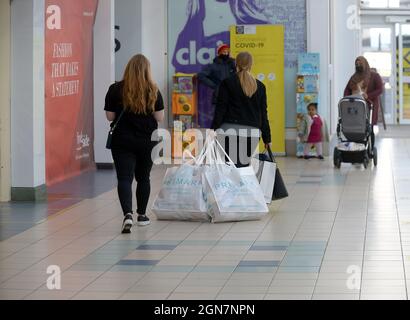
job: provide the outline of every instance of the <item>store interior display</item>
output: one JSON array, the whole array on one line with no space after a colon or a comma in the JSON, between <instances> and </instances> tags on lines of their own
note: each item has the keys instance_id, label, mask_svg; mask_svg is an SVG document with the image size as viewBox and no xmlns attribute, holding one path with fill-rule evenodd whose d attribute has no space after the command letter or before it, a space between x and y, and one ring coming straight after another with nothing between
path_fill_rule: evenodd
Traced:
<instances>
[{"instance_id":1,"label":"store interior display","mask_svg":"<svg viewBox=\"0 0 410 320\"><path fill-rule=\"evenodd\" d=\"M311 103L315 103L319 104L319 86L320 58L319 54L313 53L304 53L299 55L298 66L298 72L296 80L297 94L296 92L297 106L297 129L296 154L298 158L303 158L305 141L304 141L307 137L309 131L308 124L309 123L308 119L307 108ZM311 154L312 156L316 154L316 150L312 149Z\"/></svg>"},{"instance_id":2,"label":"store interior display","mask_svg":"<svg viewBox=\"0 0 410 320\"><path fill-rule=\"evenodd\" d=\"M178 73L173 76L172 99L173 132L172 154L173 158L181 158L183 154L184 150L188 149L193 154L195 154L194 141L195 143L195 137L190 130L195 128L198 126L197 79L195 74L188 74Z\"/></svg>"}]
</instances>

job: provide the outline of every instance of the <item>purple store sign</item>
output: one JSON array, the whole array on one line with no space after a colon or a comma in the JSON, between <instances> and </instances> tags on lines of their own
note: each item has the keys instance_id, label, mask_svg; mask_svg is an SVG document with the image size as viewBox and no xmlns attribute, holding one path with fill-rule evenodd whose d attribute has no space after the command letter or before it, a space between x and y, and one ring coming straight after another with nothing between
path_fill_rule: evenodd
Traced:
<instances>
[{"instance_id":1,"label":"purple store sign","mask_svg":"<svg viewBox=\"0 0 410 320\"><path fill-rule=\"evenodd\" d=\"M201 71L204 66L212 63L216 55L216 48L220 43L230 43L230 35L228 30L205 36L205 22L207 11L207 7L215 5L215 2L226 3L226 9L235 19L236 24L267 24L269 22L262 12L262 7L257 6L258 0L189 0L187 4L187 19L185 25L179 34L176 43L176 47L173 54L172 64L176 72L189 73L197 73ZM199 127L209 128L213 120L214 110L214 106L211 104L213 91L200 83L199 88L198 97ZM177 5L172 3L169 5Z\"/></svg>"}]
</instances>

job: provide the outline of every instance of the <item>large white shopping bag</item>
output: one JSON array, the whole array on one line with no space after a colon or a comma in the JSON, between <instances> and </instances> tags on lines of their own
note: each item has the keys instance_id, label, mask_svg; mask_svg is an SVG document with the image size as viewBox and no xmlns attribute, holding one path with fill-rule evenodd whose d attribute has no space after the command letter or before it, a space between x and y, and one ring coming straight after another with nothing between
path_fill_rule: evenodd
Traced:
<instances>
[{"instance_id":1,"label":"large white shopping bag","mask_svg":"<svg viewBox=\"0 0 410 320\"><path fill-rule=\"evenodd\" d=\"M251 167L238 169L235 166L223 150L222 146L216 140L212 145L215 149L213 153L218 156L220 150L229 160L229 164L221 163L220 159L213 165L204 167L204 181L203 183L207 200L208 210L213 222L231 222L236 221L259 220L269 212L263 192L257 179L255 173Z\"/></svg>"},{"instance_id":2,"label":"large white shopping bag","mask_svg":"<svg viewBox=\"0 0 410 320\"><path fill-rule=\"evenodd\" d=\"M202 173L203 167L194 164L184 164L179 167L175 167L167 170L161 189L153 204L152 210L156 215L159 220L197 221L200 222L210 222L210 217L207 211L207 207L203 190L202 179Z\"/></svg>"},{"instance_id":3,"label":"large white shopping bag","mask_svg":"<svg viewBox=\"0 0 410 320\"><path fill-rule=\"evenodd\" d=\"M195 221L202 222L208 222L211 220L208 212L208 207L206 201L206 195L204 191L203 181L203 172L205 165L215 165L217 160L221 160L213 153L212 142L215 137L208 137L205 142L204 147L196 159L189 151L185 151L183 155L183 166L168 169L163 180L162 187L153 204L152 210L156 215L159 220ZM193 160L187 162L184 157L187 155Z\"/></svg>"},{"instance_id":4,"label":"large white shopping bag","mask_svg":"<svg viewBox=\"0 0 410 320\"><path fill-rule=\"evenodd\" d=\"M265 198L266 204L271 204L272 202L273 193L275 181L277 165L276 163L270 160L266 154L260 154L251 159L251 164L254 171L259 182Z\"/></svg>"}]
</instances>

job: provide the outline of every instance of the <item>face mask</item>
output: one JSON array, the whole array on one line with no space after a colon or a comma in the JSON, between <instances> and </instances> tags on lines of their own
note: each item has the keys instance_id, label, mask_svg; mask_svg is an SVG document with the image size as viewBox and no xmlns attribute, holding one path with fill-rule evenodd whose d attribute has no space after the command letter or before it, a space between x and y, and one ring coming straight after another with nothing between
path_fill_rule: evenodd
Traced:
<instances>
[{"instance_id":1,"label":"face mask","mask_svg":"<svg viewBox=\"0 0 410 320\"><path fill-rule=\"evenodd\" d=\"M225 55L224 54L220 55L220 58L225 61L227 61L229 59L229 55Z\"/></svg>"}]
</instances>

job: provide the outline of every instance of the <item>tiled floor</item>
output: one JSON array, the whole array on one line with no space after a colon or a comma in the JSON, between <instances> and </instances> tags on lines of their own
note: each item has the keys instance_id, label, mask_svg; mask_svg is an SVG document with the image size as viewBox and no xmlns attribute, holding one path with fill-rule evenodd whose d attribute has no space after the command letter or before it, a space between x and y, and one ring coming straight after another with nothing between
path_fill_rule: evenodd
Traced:
<instances>
[{"instance_id":1,"label":"tiled floor","mask_svg":"<svg viewBox=\"0 0 410 320\"><path fill-rule=\"evenodd\" d=\"M97 171L93 170L56 184L48 188L48 201L43 203L19 203L15 202L9 203L0 203L0 241L7 239L29 229L35 225L40 223L52 215L60 212L73 206L86 199L91 199L101 194L113 189L116 185L115 173L111 170L101 170Z\"/></svg>"},{"instance_id":2,"label":"tiled floor","mask_svg":"<svg viewBox=\"0 0 410 320\"><path fill-rule=\"evenodd\" d=\"M366 170L359 166L343 165L341 170L334 170L331 160L323 162L313 160L279 159L281 169L290 192L290 198L271 205L271 212L263 221L242 223L210 224L154 221L151 226L134 230L131 235L119 235L122 220L115 190L83 200L61 213L52 215L44 221L0 243L0 299L200 299L255 300L262 299L349 299L407 299L410 281L410 135L403 134L403 129L392 128L387 138L379 137L379 167ZM47 287L47 269L51 264L61 267L61 290L51 292ZM156 168L152 173L153 197L158 192L164 168Z\"/></svg>"}]
</instances>

